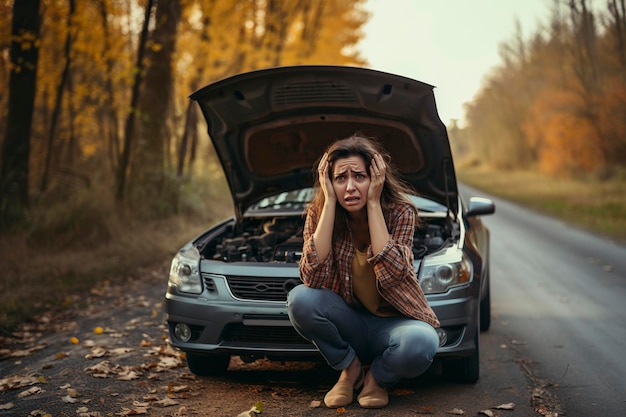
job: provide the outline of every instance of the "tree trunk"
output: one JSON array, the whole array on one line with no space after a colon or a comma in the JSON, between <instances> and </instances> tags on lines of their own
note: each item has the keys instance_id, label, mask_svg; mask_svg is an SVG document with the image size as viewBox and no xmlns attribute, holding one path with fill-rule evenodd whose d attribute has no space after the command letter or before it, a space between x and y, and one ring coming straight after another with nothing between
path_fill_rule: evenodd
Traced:
<instances>
[{"instance_id":1,"label":"tree trunk","mask_svg":"<svg viewBox=\"0 0 626 417\"><path fill-rule=\"evenodd\" d=\"M110 124L108 132L108 144L107 148L109 152L109 159L113 172L117 172L120 143L118 118L115 109L115 105L114 92L112 78L114 71L115 62L107 52L105 81L107 94L106 99L106 103L107 107L104 114ZM102 22L104 37L104 50L108 52L111 48L110 36L107 17L108 15L106 0L100 0L100 15Z\"/></svg>"},{"instance_id":2,"label":"tree trunk","mask_svg":"<svg viewBox=\"0 0 626 417\"><path fill-rule=\"evenodd\" d=\"M138 48L137 62L135 76L131 98L130 111L126 120L124 132L124 140L122 153L118 166L116 186L116 198L121 201L125 200L126 194L127 178L133 141L134 129L137 107L139 101L140 89L143 78L143 60L148 34L151 13L153 6L153 0L149 0L146 6L144 22Z\"/></svg>"},{"instance_id":3,"label":"tree trunk","mask_svg":"<svg viewBox=\"0 0 626 417\"><path fill-rule=\"evenodd\" d=\"M169 111L174 89L172 61L175 49L177 31L181 13L181 5L179 0L158 1L155 16L155 27L151 37L154 47L149 50L149 64L146 69L145 80L138 108L140 116L138 135L133 152L133 159L131 164L132 180L130 185L133 201L138 204L142 204L152 212L152 208L157 208L160 215L162 210L168 211L171 204L176 205L175 201L168 201L170 187L166 184L165 165L169 132L166 121L170 120Z\"/></svg>"},{"instance_id":4,"label":"tree trunk","mask_svg":"<svg viewBox=\"0 0 626 417\"><path fill-rule=\"evenodd\" d=\"M71 28L73 16L76 9L75 4L75 0L69 0L69 11L67 21L67 34L64 51L65 55L65 63L59 84L57 90L56 100L51 122L47 145L46 156L44 170L40 186L40 192L44 191L48 188L51 165L56 128L62 109L62 105L65 88L69 78L69 74L71 66L72 28Z\"/></svg>"},{"instance_id":5,"label":"tree trunk","mask_svg":"<svg viewBox=\"0 0 626 417\"><path fill-rule=\"evenodd\" d=\"M0 173L0 229L5 230L25 221L29 201L28 196L29 174L28 166L30 151L30 138L36 88L36 74L38 58L40 17L39 12L40 0L21 0L15 2L13 8L12 31L12 39L10 53L12 65L9 83L9 89L8 112L5 138L3 143L2 162Z\"/></svg>"}]
</instances>

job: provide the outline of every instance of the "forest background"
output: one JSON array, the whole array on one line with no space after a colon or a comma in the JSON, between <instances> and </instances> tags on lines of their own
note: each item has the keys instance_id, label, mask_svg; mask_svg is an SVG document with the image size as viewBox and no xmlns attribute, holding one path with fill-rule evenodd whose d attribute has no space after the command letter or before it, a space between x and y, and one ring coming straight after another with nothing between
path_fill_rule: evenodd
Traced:
<instances>
[{"instance_id":1,"label":"forest background","mask_svg":"<svg viewBox=\"0 0 626 417\"><path fill-rule=\"evenodd\" d=\"M317 64L369 66L357 48L369 16L361 0L0 0L0 137L2 148L0 179L0 294L0 334L6 334L42 309L79 302L79 292L133 277L138 267L159 260L166 263L175 250L212 221L233 212L228 189L202 119L187 95L206 84L241 72L280 65ZM501 63L485 76L481 90L467 107L463 127L451 120L447 125L461 180L566 219L613 238L626 239L626 17L624 0L605 0L591 10L587 0L553 0L550 17L529 38L511 21L512 38L501 45Z\"/></svg>"}]
</instances>

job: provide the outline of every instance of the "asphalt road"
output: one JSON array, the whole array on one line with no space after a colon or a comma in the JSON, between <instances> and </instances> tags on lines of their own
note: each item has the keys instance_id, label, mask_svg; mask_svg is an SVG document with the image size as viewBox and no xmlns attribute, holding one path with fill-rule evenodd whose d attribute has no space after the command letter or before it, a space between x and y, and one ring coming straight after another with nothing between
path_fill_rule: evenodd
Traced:
<instances>
[{"instance_id":1,"label":"asphalt road","mask_svg":"<svg viewBox=\"0 0 626 417\"><path fill-rule=\"evenodd\" d=\"M501 330L508 330L495 321L491 331L481 334L481 377L477 384L454 384L441 380L433 366L431 372L417 379L404 381L390 392L391 406L381 410L365 410L352 403L342 414L320 405L324 394L336 381L337 374L322 363L290 363L282 364L260 361L248 365L234 358L226 376L200 379L188 372L183 355L167 346L163 312L163 301L168 265L164 263L143 270L133 277L120 277L93 289L90 294L75 295L69 309L49 311L17 332L14 338L0 340L0 416L96 417L133 415L172 416L234 417L248 410L259 401L265 405L259 417L298 416L366 416L370 417L449 416L451 412L475 415L484 409L496 416L534 417L537 404L546 404L551 411L558 409L558 403L550 396L549 387L533 375L532 362L521 355L516 346ZM513 409L507 410L496 409L503 405Z\"/></svg>"},{"instance_id":2,"label":"asphalt road","mask_svg":"<svg viewBox=\"0 0 626 417\"><path fill-rule=\"evenodd\" d=\"M476 385L451 384L438 378L436 366L426 376L403 382L391 392L391 405L383 410L362 410L354 403L341 414L318 405L326 391L333 385L337 375L322 364L257 362L249 365L234 359L225 377L199 378L187 371L183 355L168 348L162 310L168 267L168 260L131 277L112 277L110 285L102 285L86 295L75 295L68 310L50 311L17 333L15 338L0 341L0 416L83 416L90 417L124 415L233 417L260 401L265 405L260 417L283 416L424 416L476 415L484 409L499 417L574 416L621 416L626 405L625 385L620 378L626 374L621 356L626 342L623 310L626 249L497 199L496 215L484 218L492 232L492 289L493 317L491 331L481 334L481 378ZM496 408L507 404L512 410Z\"/></svg>"},{"instance_id":3,"label":"asphalt road","mask_svg":"<svg viewBox=\"0 0 626 417\"><path fill-rule=\"evenodd\" d=\"M509 338L516 341L516 347L524 357L531 358L537 375L548 382L568 416L622 416L626 415L626 316L626 246L585 232L561 222L499 199L494 199L496 203L496 215L483 218L491 231L491 267L493 311L500 329ZM464 188L464 195L482 195L477 191Z\"/></svg>"}]
</instances>

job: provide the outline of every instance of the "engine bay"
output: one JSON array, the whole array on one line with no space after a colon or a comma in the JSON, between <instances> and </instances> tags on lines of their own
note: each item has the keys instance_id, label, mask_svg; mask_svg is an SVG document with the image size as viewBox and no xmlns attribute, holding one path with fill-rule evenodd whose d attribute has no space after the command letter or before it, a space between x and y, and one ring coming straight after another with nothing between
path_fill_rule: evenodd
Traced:
<instances>
[{"instance_id":1,"label":"engine bay","mask_svg":"<svg viewBox=\"0 0 626 417\"><path fill-rule=\"evenodd\" d=\"M237 224L233 221L220 230L219 235L213 235L204 241L204 246L199 249L204 258L228 263L235 262L256 262L297 263L302 255L304 219L300 216L286 216L270 218L245 218L241 223ZM453 243L458 237L458 226L449 217L427 217L421 219L421 224L416 230L414 237L413 250L415 259L419 259L425 256L436 252Z\"/></svg>"}]
</instances>

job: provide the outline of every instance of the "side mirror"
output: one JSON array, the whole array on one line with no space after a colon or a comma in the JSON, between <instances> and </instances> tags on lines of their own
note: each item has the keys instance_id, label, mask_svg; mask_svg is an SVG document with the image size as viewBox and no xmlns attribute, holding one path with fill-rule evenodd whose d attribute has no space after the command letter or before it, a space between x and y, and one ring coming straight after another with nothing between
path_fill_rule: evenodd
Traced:
<instances>
[{"instance_id":1,"label":"side mirror","mask_svg":"<svg viewBox=\"0 0 626 417\"><path fill-rule=\"evenodd\" d=\"M483 215L487 215L495 213L495 205L493 201L489 199L480 197L470 197L466 215L468 217L470 217Z\"/></svg>"}]
</instances>

